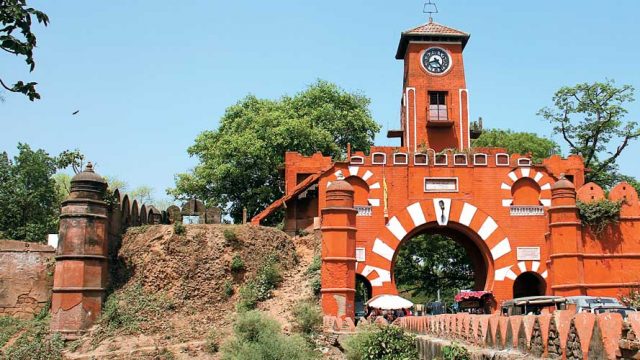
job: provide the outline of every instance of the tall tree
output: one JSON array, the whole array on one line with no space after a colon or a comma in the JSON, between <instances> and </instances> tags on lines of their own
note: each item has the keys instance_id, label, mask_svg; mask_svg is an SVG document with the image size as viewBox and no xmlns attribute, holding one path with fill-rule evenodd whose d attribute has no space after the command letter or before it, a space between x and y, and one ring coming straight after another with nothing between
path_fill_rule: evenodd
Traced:
<instances>
[{"instance_id":1,"label":"tall tree","mask_svg":"<svg viewBox=\"0 0 640 360\"><path fill-rule=\"evenodd\" d=\"M24 57L30 71L35 70L35 62L33 56L33 51L37 44L37 39L31 28L34 18L40 23L47 26L49 22L48 16L44 13L28 6L25 0L0 0L0 49L14 55ZM21 93L27 96L31 101L41 98L35 88L37 82L28 82L18 81L12 85L7 84L0 76L0 85L9 92Z\"/></svg>"},{"instance_id":2,"label":"tall tree","mask_svg":"<svg viewBox=\"0 0 640 360\"><path fill-rule=\"evenodd\" d=\"M504 148L510 153L517 153L524 154L531 153L534 162L539 162L543 159L548 157L553 154L560 152L560 147L555 141L538 136L534 133L520 132L514 132L510 130L491 129L484 130L480 137L472 142L473 147L500 147Z\"/></svg>"},{"instance_id":3,"label":"tall tree","mask_svg":"<svg viewBox=\"0 0 640 360\"><path fill-rule=\"evenodd\" d=\"M27 144L18 144L19 153L11 160L6 152L0 153L0 238L6 238L38 242L45 241L46 234L57 231L59 210L62 197L53 176L58 169L63 169L82 162L83 157L78 151L64 152L59 157L52 157L43 150L34 151Z\"/></svg>"},{"instance_id":4,"label":"tall tree","mask_svg":"<svg viewBox=\"0 0 640 360\"><path fill-rule=\"evenodd\" d=\"M201 162L190 172L176 175L176 188L167 191L177 199L187 199L193 197L206 201L209 205L222 206L236 221L242 218L242 208L247 207L250 218L283 195L283 181L279 169L283 165L285 151L298 151L307 156L319 151L338 159L344 155L347 143L351 143L353 149L368 150L380 126L371 117L368 98L358 93L350 93L329 82L319 80L293 97L285 96L277 100L259 99L251 94L227 109L217 130L205 131L199 135L188 151L191 156L197 156Z\"/></svg>"},{"instance_id":5,"label":"tall tree","mask_svg":"<svg viewBox=\"0 0 640 360\"><path fill-rule=\"evenodd\" d=\"M571 87L563 87L556 92L553 98L554 106L541 109L538 113L553 125L555 133L560 134L568 145L571 153L581 155L584 159L585 167L591 171L586 174L586 181L593 181L606 188L611 186L621 179L616 161L629 144L640 136L640 129L635 121L624 120L627 113L625 105L634 101L634 89L631 85L616 86L613 80L608 80L604 82L584 83Z\"/></svg>"}]
</instances>

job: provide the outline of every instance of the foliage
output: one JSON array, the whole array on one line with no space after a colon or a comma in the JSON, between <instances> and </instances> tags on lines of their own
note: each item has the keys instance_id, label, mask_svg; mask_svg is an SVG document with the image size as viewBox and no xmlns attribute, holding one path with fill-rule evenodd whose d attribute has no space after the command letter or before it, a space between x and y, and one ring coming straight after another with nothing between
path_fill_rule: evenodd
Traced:
<instances>
[{"instance_id":1,"label":"foliage","mask_svg":"<svg viewBox=\"0 0 640 360\"><path fill-rule=\"evenodd\" d=\"M305 335L312 335L320 330L322 323L322 312L318 304L314 301L308 300L304 300L296 304L293 310L293 313L295 321L295 330Z\"/></svg>"},{"instance_id":2,"label":"foliage","mask_svg":"<svg viewBox=\"0 0 640 360\"><path fill-rule=\"evenodd\" d=\"M233 258L232 259L230 266L231 271L235 273L242 271L245 269L245 265L243 260L242 259L239 254L235 254Z\"/></svg>"},{"instance_id":3,"label":"foliage","mask_svg":"<svg viewBox=\"0 0 640 360\"><path fill-rule=\"evenodd\" d=\"M49 360L60 359L64 345L64 341L59 334L49 335L49 325L50 319L48 315L48 307L45 307L38 316L31 320L19 320L9 317L4 317L0 316L0 359L31 360ZM7 346L7 340L17 337L13 343Z\"/></svg>"},{"instance_id":4,"label":"foliage","mask_svg":"<svg viewBox=\"0 0 640 360\"><path fill-rule=\"evenodd\" d=\"M274 359L301 360L314 359L318 357L303 338L297 335L286 336L281 333L280 326L277 321L258 311L251 311L239 314L234 326L234 336L222 346L222 358L232 360Z\"/></svg>"},{"instance_id":5,"label":"foliage","mask_svg":"<svg viewBox=\"0 0 640 360\"><path fill-rule=\"evenodd\" d=\"M635 309L640 310L640 289L634 288L636 289L631 289L629 294L628 296L624 296L620 299L624 304L630 307Z\"/></svg>"},{"instance_id":6,"label":"foliage","mask_svg":"<svg viewBox=\"0 0 640 360\"><path fill-rule=\"evenodd\" d=\"M315 255L311 263L307 269L306 273L310 278L309 282L315 296L317 297L320 295L321 285L321 258L319 255Z\"/></svg>"},{"instance_id":7,"label":"foliage","mask_svg":"<svg viewBox=\"0 0 640 360\"><path fill-rule=\"evenodd\" d=\"M195 196L210 205L224 207L237 224L241 220L243 207L247 208L249 219L283 195L283 177L278 169L283 165L285 152L296 151L308 156L318 152L340 159L344 154L348 142L355 149L367 151L380 127L371 117L368 98L358 93L350 93L329 82L319 80L303 91L293 96L284 96L276 100L260 99L252 95L247 96L236 104L227 108L217 130L204 131L195 140L195 144L188 149L189 155L199 158L199 164L189 173L177 174L176 187L167 191L177 199L188 199Z\"/></svg>"},{"instance_id":8,"label":"foliage","mask_svg":"<svg viewBox=\"0 0 640 360\"><path fill-rule=\"evenodd\" d=\"M206 338L205 341L205 351L210 354L213 354L218 353L220 347L219 330L219 329L214 328L208 333Z\"/></svg>"},{"instance_id":9,"label":"foliage","mask_svg":"<svg viewBox=\"0 0 640 360\"><path fill-rule=\"evenodd\" d=\"M442 350L443 360L470 360L471 358L468 350L463 346L455 342L450 345L444 346Z\"/></svg>"},{"instance_id":10,"label":"foliage","mask_svg":"<svg viewBox=\"0 0 640 360\"><path fill-rule=\"evenodd\" d=\"M344 346L348 360L412 360L418 358L417 349L414 342L414 336L405 332L402 328L394 326L374 326L366 327L346 340Z\"/></svg>"},{"instance_id":11,"label":"foliage","mask_svg":"<svg viewBox=\"0 0 640 360\"><path fill-rule=\"evenodd\" d=\"M57 170L65 168L74 164L82 159L82 155L77 151L66 151L54 158L43 150L34 151L26 144L19 143L17 147L19 152L11 161L6 152L0 153L0 237L7 237L11 239L38 242L46 242L46 234L57 232L60 202L64 199L53 177Z\"/></svg>"},{"instance_id":12,"label":"foliage","mask_svg":"<svg viewBox=\"0 0 640 360\"><path fill-rule=\"evenodd\" d=\"M135 188L129 192L129 196L130 196L132 201L137 200L139 204L152 204L154 201L153 196L152 198L153 188L146 185L142 185Z\"/></svg>"},{"instance_id":13,"label":"foliage","mask_svg":"<svg viewBox=\"0 0 640 360\"><path fill-rule=\"evenodd\" d=\"M595 182L607 189L619 181L617 159L630 142L640 137L640 128L636 122L623 120L627 112L624 106L634 100L634 89L631 85L616 86L613 80L608 80L604 82L584 83L570 87L563 87L556 92L553 98L554 106L541 109L538 113L553 125L555 133L560 134L568 145L571 153L581 155L585 162L585 167L592 170L586 174L586 182ZM614 141L617 145L611 144Z\"/></svg>"},{"instance_id":14,"label":"foliage","mask_svg":"<svg viewBox=\"0 0 640 360\"><path fill-rule=\"evenodd\" d=\"M232 229L226 228L228 229L224 229L223 234L224 237L226 242L230 244L233 244L237 242L238 240L237 236L234 230Z\"/></svg>"},{"instance_id":15,"label":"foliage","mask_svg":"<svg viewBox=\"0 0 640 360\"><path fill-rule=\"evenodd\" d=\"M472 264L464 248L448 237L438 234L432 235L422 234L411 239L402 245L399 251L394 269L395 278L400 290L408 293L418 302L428 301L437 299L437 290L440 290L442 299L452 303L454 295L460 290L472 288L474 281L474 276Z\"/></svg>"},{"instance_id":16,"label":"foliage","mask_svg":"<svg viewBox=\"0 0 640 360\"><path fill-rule=\"evenodd\" d=\"M224 284L224 295L227 299L231 297L234 293L234 291L233 286L231 282L227 280Z\"/></svg>"},{"instance_id":17,"label":"foliage","mask_svg":"<svg viewBox=\"0 0 640 360\"><path fill-rule=\"evenodd\" d=\"M94 340L97 344L105 338L115 334L126 335L137 334L140 330L140 325L145 323L150 319L163 317L166 316L166 312L174 309L174 304L163 292L152 293L146 292L140 283L135 283L108 296L105 302L101 316L97 323L101 326L95 332Z\"/></svg>"},{"instance_id":18,"label":"foliage","mask_svg":"<svg viewBox=\"0 0 640 360\"><path fill-rule=\"evenodd\" d=\"M185 235L187 230L186 231L186 226L181 223L183 222L177 221L174 224L174 233L177 235Z\"/></svg>"},{"instance_id":19,"label":"foliage","mask_svg":"<svg viewBox=\"0 0 640 360\"><path fill-rule=\"evenodd\" d=\"M602 199L602 200L590 202L584 202L578 201L577 204L582 224L590 227L597 234L601 233L611 224L617 223L619 219L621 207L623 202L621 201L613 201L606 199Z\"/></svg>"},{"instance_id":20,"label":"foliage","mask_svg":"<svg viewBox=\"0 0 640 360\"><path fill-rule=\"evenodd\" d=\"M259 302L269 299L272 295L272 290L276 288L282 281L282 276L280 267L277 256L269 255L265 259L258 269L258 270L254 278L248 281L240 288L239 292L240 298L237 307L239 312L255 309L255 308Z\"/></svg>"},{"instance_id":21,"label":"foliage","mask_svg":"<svg viewBox=\"0 0 640 360\"><path fill-rule=\"evenodd\" d=\"M40 23L47 26L49 22L48 16L44 13L28 6L25 0L2 0L0 3L0 49L17 56L24 57L30 71L35 70L35 62L33 56L33 51L37 44L37 40L35 35L31 30L31 26L34 18ZM41 98L35 88L37 82L28 82L18 81L12 85L7 85L0 77L0 86L9 91L26 95L31 101Z\"/></svg>"},{"instance_id":22,"label":"foliage","mask_svg":"<svg viewBox=\"0 0 640 360\"><path fill-rule=\"evenodd\" d=\"M560 152L560 148L558 144L552 140L540 137L534 133L520 132L514 132L510 130L489 129L484 131L478 139L473 140L472 145L474 148L479 147L498 147L505 148L508 153L512 154L516 153L524 155L528 153L532 153L532 160L536 163L540 162L551 155Z\"/></svg>"}]
</instances>

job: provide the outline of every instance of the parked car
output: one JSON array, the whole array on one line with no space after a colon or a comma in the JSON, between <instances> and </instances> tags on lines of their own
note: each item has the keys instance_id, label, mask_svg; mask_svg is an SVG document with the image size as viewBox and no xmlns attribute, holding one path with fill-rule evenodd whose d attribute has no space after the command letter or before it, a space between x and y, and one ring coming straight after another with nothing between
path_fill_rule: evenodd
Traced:
<instances>
[{"instance_id":1,"label":"parked car","mask_svg":"<svg viewBox=\"0 0 640 360\"><path fill-rule=\"evenodd\" d=\"M601 313L612 312L616 312L621 314L625 319L629 313L636 312L636 310L625 306L617 299L612 297L577 296L567 297L568 309L575 308L576 313L583 312Z\"/></svg>"},{"instance_id":2,"label":"parked car","mask_svg":"<svg viewBox=\"0 0 640 360\"><path fill-rule=\"evenodd\" d=\"M501 313L503 316L524 315L532 314L537 315L541 314L545 310L551 313L557 310L562 310L566 309L566 305L567 299L559 296L533 296L529 297L523 297L505 301L501 307Z\"/></svg>"}]
</instances>

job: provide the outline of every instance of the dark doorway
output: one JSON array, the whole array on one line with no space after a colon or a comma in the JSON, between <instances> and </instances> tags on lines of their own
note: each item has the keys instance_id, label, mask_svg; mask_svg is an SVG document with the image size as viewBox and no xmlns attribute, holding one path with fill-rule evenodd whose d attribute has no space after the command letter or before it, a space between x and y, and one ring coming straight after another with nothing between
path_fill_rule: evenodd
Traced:
<instances>
[{"instance_id":1,"label":"dark doorway","mask_svg":"<svg viewBox=\"0 0 640 360\"><path fill-rule=\"evenodd\" d=\"M530 296L540 296L545 295L546 289L546 282L541 276L536 273L532 272L524 272L517 277L514 283L513 288L513 298L518 298Z\"/></svg>"},{"instance_id":2,"label":"dark doorway","mask_svg":"<svg viewBox=\"0 0 640 360\"><path fill-rule=\"evenodd\" d=\"M366 302L371 299L372 295L372 288L370 283L367 278L356 273L356 285L355 302L355 306L356 318L366 315L364 313L364 307Z\"/></svg>"}]
</instances>

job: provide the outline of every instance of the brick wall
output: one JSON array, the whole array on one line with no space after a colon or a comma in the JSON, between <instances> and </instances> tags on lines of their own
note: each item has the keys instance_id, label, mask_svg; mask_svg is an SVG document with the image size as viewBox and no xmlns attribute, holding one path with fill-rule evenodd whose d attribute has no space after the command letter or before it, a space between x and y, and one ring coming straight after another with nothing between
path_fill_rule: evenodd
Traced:
<instances>
[{"instance_id":1,"label":"brick wall","mask_svg":"<svg viewBox=\"0 0 640 360\"><path fill-rule=\"evenodd\" d=\"M8 315L26 319L30 318L39 313L42 308L50 301L53 279L52 275L55 249L51 246L26 242L7 240L0 240L0 315Z\"/></svg>"}]
</instances>

